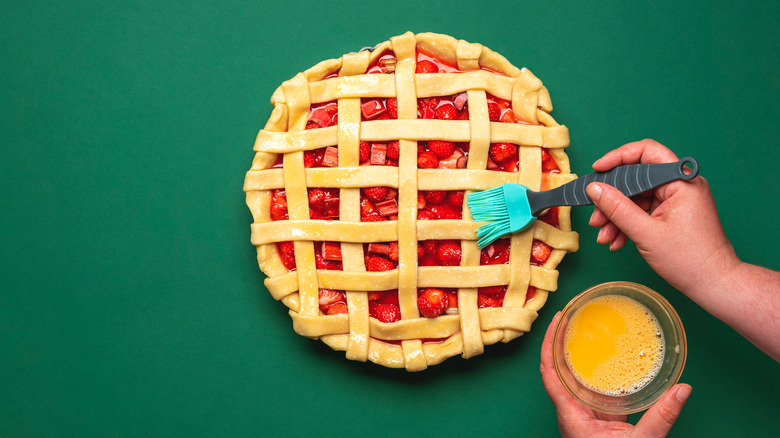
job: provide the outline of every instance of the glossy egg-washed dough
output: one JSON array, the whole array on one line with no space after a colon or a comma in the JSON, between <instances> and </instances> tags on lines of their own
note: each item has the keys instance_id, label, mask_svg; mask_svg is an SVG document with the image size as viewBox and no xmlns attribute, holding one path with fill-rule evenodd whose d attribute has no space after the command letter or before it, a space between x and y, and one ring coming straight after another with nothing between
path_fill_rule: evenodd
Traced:
<instances>
[{"instance_id":1,"label":"glossy egg-washed dough","mask_svg":"<svg viewBox=\"0 0 780 438\"><path fill-rule=\"evenodd\" d=\"M541 147L549 149L561 172L550 176L552 188L574 179L565 150L569 143L568 130L549 115L552 107L548 91L529 70L516 68L502 56L485 47L440 34L407 32L378 45L374 50L347 54L339 58L324 61L284 82L272 95L273 113L253 146L256 154L243 186L252 215L251 242L256 246L259 266L268 277L264 284L273 297L287 305L296 333L321 340L336 350L346 351L347 358L416 372L460 353L465 359L482 353L485 345L509 341L529 331L549 292L557 289L557 267L566 253L578 250L578 234L571 230L570 207L559 207L559 229L540 221L511 237L510 264L481 266L475 230L480 223L472 222L465 203L462 220L417 221L417 190L484 190L505 183L519 183L538 191L542 183ZM434 139L470 143L467 169L417 169L417 141ZM399 189L398 221L360 222L360 186L386 186ZM417 120L417 98L452 95L466 91L470 120ZM461 267L417 267L417 242L429 239L457 239L462 241ZM459 312L432 318L420 317L417 306L417 287L458 287ZM309 220L307 186L340 188L340 221ZM396 241L399 245L399 268L384 272L366 272L362 243ZM359 166L359 141L400 141L399 166ZM369 317L367 291L398 289L402 321L386 324ZM520 145L519 173L486 170L490 142L512 142ZM361 98L398 97L398 120L361 121ZM342 241L343 271L315 269L313 241ZM311 104L338 100L338 124L327 128L305 130ZM489 122L486 93L511 101L514 114L536 125ZM318 305L318 288L346 290L348 314L322 315ZM415 53L418 48L468 72L415 74ZM304 168L303 151L338 144L338 168ZM502 308L477 308L478 286L508 285ZM269 212L271 189L285 188L290 220L272 221ZM395 74L363 74L385 50L392 50L397 58ZM554 247L549 260L542 267L529 264L533 238ZM288 271L281 262L275 242L294 241L297 270ZM525 304L528 285L538 288L536 297ZM283 168L271 168L279 154L285 154ZM421 342L444 337L444 342Z\"/></svg>"}]
</instances>

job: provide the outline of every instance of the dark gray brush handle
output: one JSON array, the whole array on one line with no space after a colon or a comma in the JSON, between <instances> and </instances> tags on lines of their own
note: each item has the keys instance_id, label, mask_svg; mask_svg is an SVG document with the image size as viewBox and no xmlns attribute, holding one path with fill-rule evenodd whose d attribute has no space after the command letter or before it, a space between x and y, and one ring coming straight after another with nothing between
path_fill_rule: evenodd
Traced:
<instances>
[{"instance_id":1,"label":"dark gray brush handle","mask_svg":"<svg viewBox=\"0 0 780 438\"><path fill-rule=\"evenodd\" d=\"M538 192L527 191L527 194L532 213L535 217L544 210L554 206L570 206L589 205L593 203L585 190L588 185L593 182L601 182L613 186L629 197L651 190L669 182L680 179L689 180L695 177L698 173L699 167L697 161L690 157L684 157L679 162L658 164L638 164L618 166L606 172L597 172L580 177L553 190ZM693 171L686 175L684 169L686 163Z\"/></svg>"}]
</instances>

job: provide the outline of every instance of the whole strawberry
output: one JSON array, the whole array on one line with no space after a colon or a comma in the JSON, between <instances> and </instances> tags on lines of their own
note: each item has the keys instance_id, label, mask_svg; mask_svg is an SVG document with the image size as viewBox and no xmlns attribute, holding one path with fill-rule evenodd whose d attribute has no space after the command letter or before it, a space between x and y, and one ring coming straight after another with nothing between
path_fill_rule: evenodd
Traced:
<instances>
[{"instance_id":1,"label":"whole strawberry","mask_svg":"<svg viewBox=\"0 0 780 438\"><path fill-rule=\"evenodd\" d=\"M436 257L441 266L456 266L460 265L462 253L460 243L455 241L444 241L436 248Z\"/></svg>"},{"instance_id":2,"label":"whole strawberry","mask_svg":"<svg viewBox=\"0 0 780 438\"><path fill-rule=\"evenodd\" d=\"M377 256L370 256L367 258L366 267L367 271L376 272L387 271L395 269L395 265L389 260L383 257Z\"/></svg>"},{"instance_id":3,"label":"whole strawberry","mask_svg":"<svg viewBox=\"0 0 780 438\"><path fill-rule=\"evenodd\" d=\"M381 201L385 199L387 195L389 188L384 186L377 186L373 187L367 187L363 188L363 192L365 196L369 199L373 201Z\"/></svg>"},{"instance_id":4,"label":"whole strawberry","mask_svg":"<svg viewBox=\"0 0 780 438\"><path fill-rule=\"evenodd\" d=\"M401 319L401 315L399 306L392 304L377 304L370 306L370 315L384 323L390 323L398 321Z\"/></svg>"},{"instance_id":5,"label":"whole strawberry","mask_svg":"<svg viewBox=\"0 0 780 438\"><path fill-rule=\"evenodd\" d=\"M421 153L418 157L418 168L429 168L433 169L438 167L438 159L435 154L431 152L426 151Z\"/></svg>"},{"instance_id":6,"label":"whole strawberry","mask_svg":"<svg viewBox=\"0 0 780 438\"><path fill-rule=\"evenodd\" d=\"M443 120L454 120L458 118L458 112L456 108L450 104L446 104L448 105L443 105L438 107L435 112L435 118Z\"/></svg>"},{"instance_id":7,"label":"whole strawberry","mask_svg":"<svg viewBox=\"0 0 780 438\"><path fill-rule=\"evenodd\" d=\"M446 158L452 155L455 149L455 143L450 141L436 140L428 141L429 150L440 159Z\"/></svg>"},{"instance_id":8,"label":"whole strawberry","mask_svg":"<svg viewBox=\"0 0 780 438\"><path fill-rule=\"evenodd\" d=\"M416 66L416 73L438 73L438 67L432 62L427 60L423 60L418 62Z\"/></svg>"},{"instance_id":9,"label":"whole strawberry","mask_svg":"<svg viewBox=\"0 0 780 438\"><path fill-rule=\"evenodd\" d=\"M493 143L490 145L489 152L490 157L496 162L501 162L508 159L513 157L517 157L517 145L510 143L503 142L501 143Z\"/></svg>"},{"instance_id":10,"label":"whole strawberry","mask_svg":"<svg viewBox=\"0 0 780 438\"><path fill-rule=\"evenodd\" d=\"M444 313L448 307L449 303L449 299L447 295L443 290L435 288L428 288L419 293L417 303L420 314L430 318L438 316Z\"/></svg>"}]
</instances>

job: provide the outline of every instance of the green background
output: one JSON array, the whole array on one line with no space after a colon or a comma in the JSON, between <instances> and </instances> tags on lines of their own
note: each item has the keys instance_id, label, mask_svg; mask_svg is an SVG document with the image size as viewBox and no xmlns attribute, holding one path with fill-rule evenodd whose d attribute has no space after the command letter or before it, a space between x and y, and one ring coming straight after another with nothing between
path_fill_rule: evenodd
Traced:
<instances>
[{"instance_id":1,"label":"green background","mask_svg":"<svg viewBox=\"0 0 780 438\"><path fill-rule=\"evenodd\" d=\"M583 175L598 157L625 142L651 137L699 160L702 174L710 180L726 230L742 259L778 270L777 187L780 87L778 2L689 1L685 2L552 2L251 2L247 1L1 2L0 31L0 436L45 436L557 436L556 416L539 378L539 352L543 334L553 315L581 290L603 281L628 280L646 284L665 295L679 311L688 333L689 357L682 380L694 386L692 394L671 434L675 436L768 436L776 434L780 366L660 279L630 245L616 254L595 243L596 230L586 226L591 208L576 209L573 214L582 248L561 263L559 290L552 294L530 333L510 343L487 347L485 354L467 361L458 356L418 374L386 369L370 363L351 362L321 343L295 335L285 308L265 291L249 238L250 214L244 203L243 178L251 163L254 138L270 114L269 96L281 82L322 60L375 44L406 31L444 33L487 46L540 77L551 92L556 119L570 128L572 170Z\"/></svg>"}]
</instances>

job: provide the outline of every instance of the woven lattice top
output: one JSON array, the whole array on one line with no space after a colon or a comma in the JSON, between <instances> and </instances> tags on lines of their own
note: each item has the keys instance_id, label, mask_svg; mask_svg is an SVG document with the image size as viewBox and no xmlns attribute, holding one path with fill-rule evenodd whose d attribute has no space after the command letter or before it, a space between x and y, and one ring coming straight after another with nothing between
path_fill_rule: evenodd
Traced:
<instances>
[{"instance_id":1,"label":"woven lattice top","mask_svg":"<svg viewBox=\"0 0 780 438\"><path fill-rule=\"evenodd\" d=\"M243 185L254 220L250 234L271 295L289 308L295 331L304 336L321 339L336 350L345 350L348 358L416 371L458 354L468 358L483 352L484 345L510 340L529 330L549 292L557 289L558 265L566 253L578 249L578 235L571 230L570 208L559 207L527 229L482 250L477 248L475 231L479 223L471 221L461 194L516 182L535 190L553 188L573 179L565 149L569 144L568 130L549 115L552 107L547 89L530 71L512 66L505 58L482 46L442 35L405 33L374 48L323 62L283 83L272 96L273 113L254 145L256 156ZM449 300L443 312L436 298L444 293ZM438 66L436 73L425 70L433 63Z\"/></svg>"}]
</instances>

